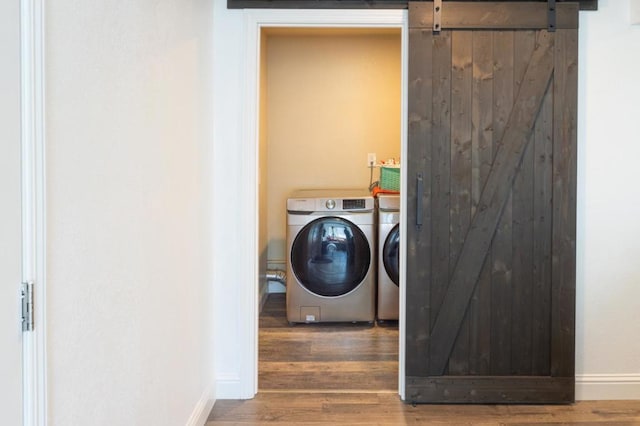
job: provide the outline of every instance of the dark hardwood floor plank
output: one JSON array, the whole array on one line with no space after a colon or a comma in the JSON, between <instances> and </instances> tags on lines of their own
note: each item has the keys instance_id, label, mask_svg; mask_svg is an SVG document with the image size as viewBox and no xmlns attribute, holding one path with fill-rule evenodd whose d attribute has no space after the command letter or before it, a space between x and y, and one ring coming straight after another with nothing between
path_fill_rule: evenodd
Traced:
<instances>
[{"instance_id":1,"label":"dark hardwood floor plank","mask_svg":"<svg viewBox=\"0 0 640 426\"><path fill-rule=\"evenodd\" d=\"M286 319L285 294L270 294L260 316L258 385L260 390L289 390L296 389L301 391L318 390L383 391L398 391L398 350L399 346L397 322L390 321L383 324L337 323L303 324L289 325Z\"/></svg>"},{"instance_id":2,"label":"dark hardwood floor plank","mask_svg":"<svg viewBox=\"0 0 640 426\"><path fill-rule=\"evenodd\" d=\"M261 390L276 390L310 389L312 383L316 385L317 389L328 390L341 390L345 389L398 391L397 361L376 361L372 362L352 361L332 362L261 362L259 381Z\"/></svg>"}]
</instances>

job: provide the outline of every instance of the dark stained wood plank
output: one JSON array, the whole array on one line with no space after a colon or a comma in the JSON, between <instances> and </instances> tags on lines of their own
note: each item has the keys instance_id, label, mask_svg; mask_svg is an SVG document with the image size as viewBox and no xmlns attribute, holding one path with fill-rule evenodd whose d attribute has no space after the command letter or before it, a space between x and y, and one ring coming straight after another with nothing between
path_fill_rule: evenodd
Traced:
<instances>
[{"instance_id":1,"label":"dark stained wood plank","mask_svg":"<svg viewBox=\"0 0 640 426\"><path fill-rule=\"evenodd\" d=\"M432 241L432 269L431 280L428 284L431 291L431 325L435 319L437 315L449 282L449 273L450 187L450 165L451 161L450 152L451 129L450 125L451 61L451 32L445 31L434 37L433 52L433 80L434 84L432 101L433 111L432 148L432 221L431 225Z\"/></svg>"},{"instance_id":2,"label":"dark stained wood plank","mask_svg":"<svg viewBox=\"0 0 640 426\"><path fill-rule=\"evenodd\" d=\"M429 354L430 311L426 308L431 305L429 287L425 284L429 282L431 253L431 175L430 170L432 162L431 156L432 88L432 63L433 36L430 31L410 30L409 41L412 47L409 58L408 125L408 150L410 154L406 160L409 179L407 187L407 223L412 229L407 238L408 263L406 270L406 316L413 319L407 323L406 334L406 352L413 355L406 358L406 370L417 374L426 373ZM420 229L416 229L417 217L417 201L419 196L422 200L423 210L422 225ZM417 194L417 174L422 174L423 184L423 194Z\"/></svg>"},{"instance_id":3,"label":"dark stained wood plank","mask_svg":"<svg viewBox=\"0 0 640 426\"><path fill-rule=\"evenodd\" d=\"M578 36L576 30L562 30L556 34L557 43L555 51L554 92L554 134L553 179L552 284L552 302L551 375L574 378L575 340L575 309L576 223L577 117L577 108Z\"/></svg>"},{"instance_id":4,"label":"dark stained wood plank","mask_svg":"<svg viewBox=\"0 0 640 426\"><path fill-rule=\"evenodd\" d=\"M500 2L456 2L443 2L441 14L441 26L442 30L453 29L511 29L518 30L529 29L534 30L547 29L548 25L547 4L538 2L529 2L521 3L504 1ZM409 2L409 28L433 28L433 2ZM576 3L562 4L558 3L556 7L556 28L571 29L576 29L578 25L578 12L579 8Z\"/></svg>"},{"instance_id":5,"label":"dark stained wood plank","mask_svg":"<svg viewBox=\"0 0 640 426\"><path fill-rule=\"evenodd\" d=\"M491 245L491 361L490 372L495 375L510 375L511 348L512 288L512 200L511 189L508 189L508 196ZM497 147L496 152L502 142L515 97L514 82L514 31L495 31L494 36L494 106L493 110L494 126L494 143Z\"/></svg>"},{"instance_id":6,"label":"dark stained wood plank","mask_svg":"<svg viewBox=\"0 0 640 426\"><path fill-rule=\"evenodd\" d=\"M512 194L513 198L513 213L512 234L513 256L512 295L513 299L511 337L511 373L518 375L530 375L532 367L531 351L532 345L532 306L531 302L533 282L533 216L534 148L532 143L528 143L518 172L515 178ZM536 35L535 31L516 31L514 45L514 67L515 89L517 93L522 83L530 55L535 47ZM534 137L533 132L529 135L530 141Z\"/></svg>"},{"instance_id":7,"label":"dark stained wood plank","mask_svg":"<svg viewBox=\"0 0 640 426\"><path fill-rule=\"evenodd\" d=\"M450 255L449 270L454 269L461 248L471 220L471 189L472 175L471 158L472 154L471 147L472 134L471 121L471 103L473 68L472 70L473 38L472 32L463 32L459 31L452 34L451 122L451 144L450 153L451 159L450 204Z\"/></svg>"},{"instance_id":8,"label":"dark stained wood plank","mask_svg":"<svg viewBox=\"0 0 640 426\"><path fill-rule=\"evenodd\" d=\"M491 332L490 374L495 375L510 375L512 317L512 229L511 225L512 219L512 197L509 193L498 225L496 229L491 248Z\"/></svg>"},{"instance_id":9,"label":"dark stained wood plank","mask_svg":"<svg viewBox=\"0 0 640 426\"><path fill-rule=\"evenodd\" d=\"M431 375L439 375L443 373L455 339L455 335L461 323L470 300L486 256L487 250L496 228L513 182L514 175L521 158L546 88L553 71L553 36L543 32L531 58L524 81L514 105L501 142L497 147L497 152L493 167L481 196L479 207L474 217L450 283L431 334L431 355L429 369Z\"/></svg>"},{"instance_id":10,"label":"dark stained wood plank","mask_svg":"<svg viewBox=\"0 0 640 426\"><path fill-rule=\"evenodd\" d=\"M493 115L493 91L494 71L493 48L493 31L473 31L473 74L472 117L472 189L471 193L472 203L472 215L475 214L480 198L481 191L484 186L493 162L493 140L494 136Z\"/></svg>"},{"instance_id":11,"label":"dark stained wood plank","mask_svg":"<svg viewBox=\"0 0 640 426\"><path fill-rule=\"evenodd\" d=\"M407 377L407 384L406 397L408 401L431 401L435 403L481 403L485 402L510 404L519 403L566 403L573 402L574 382L571 378L561 377L557 378L549 377L513 376L497 377L476 377L472 379L448 376L431 378L417 377Z\"/></svg>"},{"instance_id":12,"label":"dark stained wood plank","mask_svg":"<svg viewBox=\"0 0 640 426\"><path fill-rule=\"evenodd\" d=\"M535 137L534 150L534 213L533 272L533 286L531 303L532 309L532 350L531 354L533 375L550 375L550 355L551 285L551 250L552 228L552 167L553 145L553 91L551 86L544 98L534 132Z\"/></svg>"},{"instance_id":13,"label":"dark stained wood plank","mask_svg":"<svg viewBox=\"0 0 640 426\"><path fill-rule=\"evenodd\" d=\"M473 33L469 31L457 31L452 34L451 99L451 146L450 150L451 160L450 204L450 238L449 271L454 269L471 220L471 187L472 181L471 152L472 129L471 124L473 61ZM468 315L464 317L449 362L449 374L456 375L468 374L469 344L469 322Z\"/></svg>"},{"instance_id":14,"label":"dark stained wood plank","mask_svg":"<svg viewBox=\"0 0 640 426\"><path fill-rule=\"evenodd\" d=\"M491 261L490 256L487 256L481 270L469 309L470 324L469 353L469 375L489 375L491 363Z\"/></svg>"},{"instance_id":15,"label":"dark stained wood plank","mask_svg":"<svg viewBox=\"0 0 640 426\"><path fill-rule=\"evenodd\" d=\"M471 194L472 202L471 211L473 215L477 209L482 189L489 174L493 159L493 31L473 31L473 80L472 121L472 183ZM475 289L469 309L470 330L469 357L469 373L476 375L488 375L490 370L491 290L490 256L487 256Z\"/></svg>"}]
</instances>

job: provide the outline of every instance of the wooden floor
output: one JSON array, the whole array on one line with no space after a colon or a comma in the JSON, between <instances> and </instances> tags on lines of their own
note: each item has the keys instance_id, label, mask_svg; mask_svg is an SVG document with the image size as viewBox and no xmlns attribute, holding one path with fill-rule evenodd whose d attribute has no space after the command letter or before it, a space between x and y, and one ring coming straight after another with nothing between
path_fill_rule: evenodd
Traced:
<instances>
[{"instance_id":1,"label":"wooden floor","mask_svg":"<svg viewBox=\"0 0 640 426\"><path fill-rule=\"evenodd\" d=\"M206 425L269 425L274 426L297 425L412 425L445 424L468 425L553 425L569 424L590 425L640 425L640 401L598 401L580 402L569 406L465 405L424 405L412 406L401 402L394 393L320 393L260 392L254 399L245 401L231 400L217 401Z\"/></svg>"},{"instance_id":2,"label":"wooden floor","mask_svg":"<svg viewBox=\"0 0 640 426\"><path fill-rule=\"evenodd\" d=\"M259 363L258 386L260 391L277 390L302 390L313 391L322 390L381 391L398 392L398 331L397 322L378 324L340 324L330 323L290 325L286 319L285 294L270 294L260 316L259 333Z\"/></svg>"},{"instance_id":3,"label":"wooden floor","mask_svg":"<svg viewBox=\"0 0 640 426\"><path fill-rule=\"evenodd\" d=\"M302 324L290 326L286 320L284 295L270 295L260 318L259 343L259 392L253 400L217 400L209 417L206 426L225 425L414 425L438 424L475 425L557 425L563 424L640 425L640 401L588 401L566 406L466 405L423 405L413 406L400 401L397 390L398 329L396 323L382 325L356 324Z\"/></svg>"}]
</instances>

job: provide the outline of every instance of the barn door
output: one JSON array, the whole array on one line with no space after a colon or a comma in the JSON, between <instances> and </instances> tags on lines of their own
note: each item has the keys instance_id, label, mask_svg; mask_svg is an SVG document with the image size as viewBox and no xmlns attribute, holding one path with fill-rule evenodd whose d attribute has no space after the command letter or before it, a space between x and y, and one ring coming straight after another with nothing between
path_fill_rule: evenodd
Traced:
<instances>
[{"instance_id":1,"label":"barn door","mask_svg":"<svg viewBox=\"0 0 640 426\"><path fill-rule=\"evenodd\" d=\"M420 403L556 403L574 401L575 223L578 4L562 3L549 11L547 2L444 2L439 16L431 2L418 2L409 6L409 129L407 169L406 374L405 400ZM441 31L434 32L434 18L441 21Z\"/></svg>"}]
</instances>

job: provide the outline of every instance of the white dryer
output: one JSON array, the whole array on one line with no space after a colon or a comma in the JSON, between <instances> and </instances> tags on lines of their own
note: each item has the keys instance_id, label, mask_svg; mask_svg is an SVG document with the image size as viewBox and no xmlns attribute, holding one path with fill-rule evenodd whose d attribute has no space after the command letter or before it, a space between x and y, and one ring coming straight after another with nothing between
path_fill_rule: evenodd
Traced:
<instances>
[{"instance_id":1,"label":"white dryer","mask_svg":"<svg viewBox=\"0 0 640 426\"><path fill-rule=\"evenodd\" d=\"M391 194L378 194L378 278L377 301L377 320L399 320L399 257L400 235L399 223L400 209L400 196Z\"/></svg>"},{"instance_id":2,"label":"white dryer","mask_svg":"<svg viewBox=\"0 0 640 426\"><path fill-rule=\"evenodd\" d=\"M375 205L373 197L366 190L304 190L294 193L287 201L287 279L286 292L287 318L289 322L373 322L375 318L376 270L375 265Z\"/></svg>"}]
</instances>

